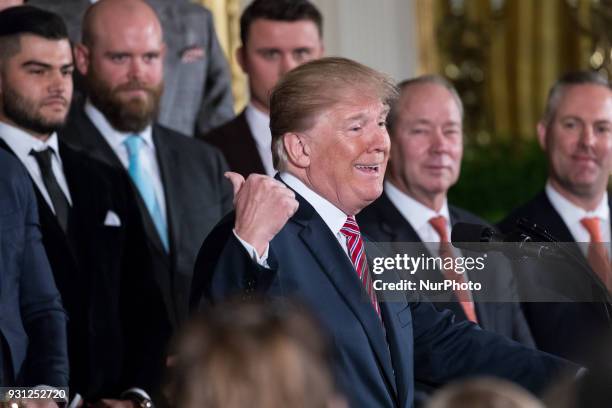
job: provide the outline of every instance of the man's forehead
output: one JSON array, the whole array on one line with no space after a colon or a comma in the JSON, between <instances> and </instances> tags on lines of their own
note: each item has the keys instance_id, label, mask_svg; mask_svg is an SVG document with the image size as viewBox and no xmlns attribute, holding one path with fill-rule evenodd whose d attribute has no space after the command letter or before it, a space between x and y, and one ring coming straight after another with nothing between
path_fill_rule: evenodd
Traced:
<instances>
[{"instance_id":1,"label":"man's forehead","mask_svg":"<svg viewBox=\"0 0 612 408\"><path fill-rule=\"evenodd\" d=\"M461 121L461 113L460 108L455 98L449 90L439 84L431 83L425 83L423 84L415 84L406 89L402 90L398 105L399 112L400 116L407 117L415 116L420 117L425 117L442 116L451 118L457 121Z\"/></svg>"},{"instance_id":2,"label":"man's forehead","mask_svg":"<svg viewBox=\"0 0 612 408\"><path fill-rule=\"evenodd\" d=\"M33 57L44 58L50 58L55 60L59 59L72 61L72 51L70 43L68 39L49 39L32 34L24 34L19 36L19 52L14 56L20 59L29 59Z\"/></svg>"},{"instance_id":3,"label":"man's forehead","mask_svg":"<svg viewBox=\"0 0 612 408\"><path fill-rule=\"evenodd\" d=\"M595 84L579 84L569 86L562 91L558 104L557 111L557 116L596 116L605 113L605 119L612 120L612 90L606 86Z\"/></svg>"},{"instance_id":4,"label":"man's forehead","mask_svg":"<svg viewBox=\"0 0 612 408\"><path fill-rule=\"evenodd\" d=\"M152 25L141 27L125 27L112 33L96 38L93 47L96 47L111 51L127 51L134 50L150 52L151 51L158 51L163 47L163 43L161 33L157 30Z\"/></svg>"},{"instance_id":5,"label":"man's forehead","mask_svg":"<svg viewBox=\"0 0 612 408\"><path fill-rule=\"evenodd\" d=\"M374 97L368 98L362 98L350 99L345 97L344 99L335 103L323 111L323 114L327 116L333 116L337 119L343 120L362 119L366 119L370 117L377 117L386 115L390 108L379 98Z\"/></svg>"},{"instance_id":6,"label":"man's forehead","mask_svg":"<svg viewBox=\"0 0 612 408\"><path fill-rule=\"evenodd\" d=\"M248 42L270 42L274 44L286 45L315 42L319 42L320 38L317 26L313 21L305 19L301 20L291 21L272 20L270 19L260 18L253 21L249 28Z\"/></svg>"}]
</instances>

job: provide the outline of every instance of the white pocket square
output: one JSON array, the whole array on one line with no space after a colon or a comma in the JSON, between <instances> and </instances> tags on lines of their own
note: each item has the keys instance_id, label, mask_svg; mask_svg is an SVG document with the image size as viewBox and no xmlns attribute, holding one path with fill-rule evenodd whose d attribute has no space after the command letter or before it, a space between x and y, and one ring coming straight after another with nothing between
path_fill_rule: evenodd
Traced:
<instances>
[{"instance_id":1,"label":"white pocket square","mask_svg":"<svg viewBox=\"0 0 612 408\"><path fill-rule=\"evenodd\" d=\"M116 213L111 210L109 210L106 215L104 222L104 226L118 227L121 226L121 221L119 217Z\"/></svg>"}]
</instances>

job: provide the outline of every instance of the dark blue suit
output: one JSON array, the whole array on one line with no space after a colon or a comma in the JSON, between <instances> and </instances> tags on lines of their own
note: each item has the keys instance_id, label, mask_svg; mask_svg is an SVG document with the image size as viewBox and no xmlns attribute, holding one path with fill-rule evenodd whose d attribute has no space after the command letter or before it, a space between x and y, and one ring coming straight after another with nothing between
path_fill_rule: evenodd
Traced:
<instances>
[{"instance_id":1,"label":"dark blue suit","mask_svg":"<svg viewBox=\"0 0 612 408\"><path fill-rule=\"evenodd\" d=\"M593 271L586 271L570 263L552 268L525 269L519 276L519 289L525 299L542 299L545 292L559 302L525 302L522 306L537 345L539 349L585 365L592 365L593 353L595 345L609 333L612 333L612 322L608 305L603 301L605 294L601 288L596 285L597 277ZM518 218L525 218L544 228L559 241L569 243L574 242L574 238L563 220L550 201L545 191L541 191L533 199L516 209L499 224L500 229L507 233L515 229ZM566 249L575 250L579 257L584 257L578 248L567 244ZM608 205L612 208L612 197Z\"/></svg>"},{"instance_id":2,"label":"dark blue suit","mask_svg":"<svg viewBox=\"0 0 612 408\"><path fill-rule=\"evenodd\" d=\"M41 240L36 200L30 179L22 165L5 151L0 150L0 339L5 346L0 346L0 377L2 385L18 385L29 386L43 384L55 386L66 386L68 382L68 365L66 345L66 317Z\"/></svg>"},{"instance_id":3,"label":"dark blue suit","mask_svg":"<svg viewBox=\"0 0 612 408\"><path fill-rule=\"evenodd\" d=\"M253 262L244 248L232 233L234 218L231 213L208 236L198 256L192 288L191 304L192 309L209 301L214 303L235 295L257 292L271 296L294 297L306 303L318 317L330 335L335 346L335 373L341 388L353 407L410 407L414 398L414 379L431 384L440 384L461 376L489 373L511 379L535 391L540 390L556 371L566 365L563 361L527 348L468 323L454 324L451 312L437 312L430 303L405 301L381 303L384 328L371 305L349 259L323 220L303 198L296 194L300 208L271 242L268 261L271 268L266 269Z\"/></svg>"}]
</instances>

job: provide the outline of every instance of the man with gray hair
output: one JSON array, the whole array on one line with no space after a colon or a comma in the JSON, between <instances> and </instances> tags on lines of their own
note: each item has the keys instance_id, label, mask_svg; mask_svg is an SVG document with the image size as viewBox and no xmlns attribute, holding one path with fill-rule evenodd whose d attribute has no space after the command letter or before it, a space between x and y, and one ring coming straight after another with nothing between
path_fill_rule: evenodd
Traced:
<instances>
[{"instance_id":1,"label":"man with gray hair","mask_svg":"<svg viewBox=\"0 0 612 408\"><path fill-rule=\"evenodd\" d=\"M453 226L459 222L487 225L485 221L465 210L449 204L447 198L448 190L458 181L463 153L463 105L455 89L447 80L439 76L427 75L400 82L400 98L392 107L387 124L393 146L383 195L359 214L358 219L364 232L371 238L379 242L419 243L408 246L424 252L443 256L448 246ZM503 335L529 346L534 346L529 329L518 304L507 300L518 300L510 264L501 258L491 262L495 254L490 254L487 265L495 263L494 271L488 267L482 271L474 271L458 274L449 269L436 271L435 278L445 277L467 281L473 278L485 286L484 294L477 291L450 291L438 305L453 311L458 320L470 320L487 329ZM459 256L458 250L454 250L449 256ZM493 300L505 300L502 304Z\"/></svg>"},{"instance_id":2,"label":"man with gray hair","mask_svg":"<svg viewBox=\"0 0 612 408\"><path fill-rule=\"evenodd\" d=\"M411 407L414 395L414 380L437 385L461 376L488 374L509 378L535 391L542 389L558 369L571 368L559 359L527 348L469 323L454 324L450 311L438 312L430 303L408 299L402 295L395 302L380 302L368 267L364 243L354 216L381 195L390 145L385 123L389 105L396 95L396 89L388 77L356 62L341 58L325 58L304 64L286 74L273 91L270 102L270 125L276 165L282 171L274 178L251 174L246 181L236 173L227 174L234 186L235 211L218 224L204 242L196 263L191 298L191 308L237 295L249 297L256 293L272 297L296 297L310 307L330 334L335 346L335 374L352 407ZM398 282L392 273L389 280Z\"/></svg>"},{"instance_id":3,"label":"man with gray hair","mask_svg":"<svg viewBox=\"0 0 612 408\"><path fill-rule=\"evenodd\" d=\"M594 300L605 298L605 291L612 288L612 273L610 266L611 208L612 204L607 192L609 177L612 170L612 89L606 79L593 72L573 72L562 76L550 90L544 116L537 126L538 141L548 159L549 173L545 188L534 198L511 213L499 226L506 232L513 230L519 218L525 218L541 226L561 242L582 244L579 249L572 245L565 245L569 249L576 249L577 257L592 268L568 268L563 271L555 270L549 277L539 270L538 281L525 287L531 287L540 293L544 291L555 294L556 299L573 299L573 303L525 303L523 307L538 348L586 364L593 344L605 335L612 327L610 306ZM559 281L558 276L563 276L563 282Z\"/></svg>"}]
</instances>

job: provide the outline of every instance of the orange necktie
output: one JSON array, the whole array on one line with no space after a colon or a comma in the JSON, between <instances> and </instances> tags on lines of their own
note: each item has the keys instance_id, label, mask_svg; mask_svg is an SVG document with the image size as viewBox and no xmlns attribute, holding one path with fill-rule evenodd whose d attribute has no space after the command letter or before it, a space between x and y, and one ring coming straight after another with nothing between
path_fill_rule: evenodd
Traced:
<instances>
[{"instance_id":1,"label":"orange necktie","mask_svg":"<svg viewBox=\"0 0 612 408\"><path fill-rule=\"evenodd\" d=\"M608 290L612 290L612 274L609 256L608 252L603 242L600 225L600 221L598 217L586 217L581 219L581 223L589 233L590 237L590 242L588 248L587 257L588 263L608 289Z\"/></svg>"},{"instance_id":2,"label":"orange necktie","mask_svg":"<svg viewBox=\"0 0 612 408\"><path fill-rule=\"evenodd\" d=\"M429 222L436 231L440 237L439 256L443 258L454 257L454 255L448 238L447 223L445 216L437 216L430 219ZM477 323L477 318L474 305L469 290L456 290L455 293L460 302L466 316L472 322ZM458 283L466 283L465 275L456 273L453 269L446 269L443 271L445 278L454 280Z\"/></svg>"}]
</instances>

